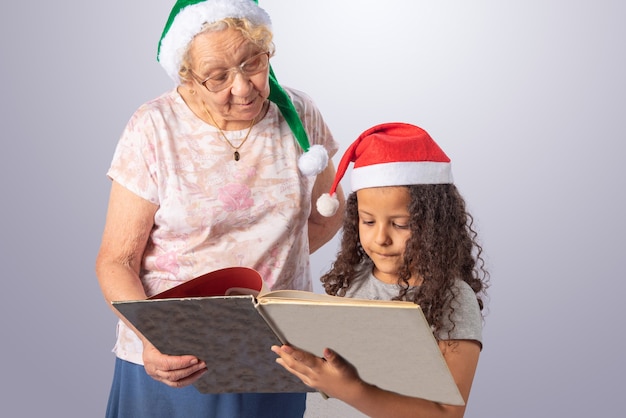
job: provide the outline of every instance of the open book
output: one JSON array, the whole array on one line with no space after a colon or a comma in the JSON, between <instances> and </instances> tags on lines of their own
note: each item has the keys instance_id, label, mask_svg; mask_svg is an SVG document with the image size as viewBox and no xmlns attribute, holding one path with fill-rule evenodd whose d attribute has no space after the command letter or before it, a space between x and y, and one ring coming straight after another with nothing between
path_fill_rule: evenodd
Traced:
<instances>
[{"instance_id":1,"label":"open book","mask_svg":"<svg viewBox=\"0 0 626 418\"><path fill-rule=\"evenodd\" d=\"M113 306L157 348L164 353L174 355L192 354L205 361L209 370L194 384L201 393L252 392L307 392L314 391L275 362L277 355L270 350L271 345L289 344L321 356L325 347L332 348L353 364L365 381L391 391L446 404L463 405L463 400L445 362L430 328L419 306L411 302L362 300L291 290L267 291L260 276L255 270L242 267L231 267L203 275L145 300L113 302Z\"/></svg>"}]
</instances>

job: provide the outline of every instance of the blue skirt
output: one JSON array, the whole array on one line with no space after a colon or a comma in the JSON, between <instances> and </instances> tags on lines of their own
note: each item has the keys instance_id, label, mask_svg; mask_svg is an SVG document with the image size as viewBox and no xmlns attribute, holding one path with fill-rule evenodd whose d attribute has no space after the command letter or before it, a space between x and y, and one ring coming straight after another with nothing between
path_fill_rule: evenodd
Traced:
<instances>
[{"instance_id":1,"label":"blue skirt","mask_svg":"<svg viewBox=\"0 0 626 418\"><path fill-rule=\"evenodd\" d=\"M306 405L306 393L262 393L202 394L194 387L172 388L151 378L142 366L116 358L114 376L106 413L106 418L264 418L299 418L303 416Z\"/></svg>"}]
</instances>

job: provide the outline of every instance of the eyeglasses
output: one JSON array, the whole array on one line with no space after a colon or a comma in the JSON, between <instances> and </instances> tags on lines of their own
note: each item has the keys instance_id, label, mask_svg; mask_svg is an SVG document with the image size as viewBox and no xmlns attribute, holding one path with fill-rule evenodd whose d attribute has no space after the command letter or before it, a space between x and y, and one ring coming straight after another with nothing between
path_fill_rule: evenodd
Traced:
<instances>
[{"instance_id":1,"label":"eyeglasses","mask_svg":"<svg viewBox=\"0 0 626 418\"><path fill-rule=\"evenodd\" d=\"M236 73L239 72L246 77L250 77L259 73L267 69L269 64L270 52L262 52L247 59L240 64L227 70L219 71L202 80L190 69L190 72L197 82L203 85L209 92L217 92L229 87L233 84Z\"/></svg>"}]
</instances>

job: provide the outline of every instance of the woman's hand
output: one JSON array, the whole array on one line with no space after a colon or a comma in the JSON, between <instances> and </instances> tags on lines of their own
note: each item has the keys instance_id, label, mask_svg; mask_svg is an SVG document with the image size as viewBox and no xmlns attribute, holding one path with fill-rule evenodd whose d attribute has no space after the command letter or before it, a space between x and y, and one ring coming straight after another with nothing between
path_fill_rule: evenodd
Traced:
<instances>
[{"instance_id":1,"label":"woman's hand","mask_svg":"<svg viewBox=\"0 0 626 418\"><path fill-rule=\"evenodd\" d=\"M326 348L323 353L323 358L287 345L280 346L272 346L272 351L280 357L275 360L287 370L302 380L305 384L318 390L329 397L344 398L350 391L358 391L365 384L361 379L355 367L333 350Z\"/></svg>"},{"instance_id":2,"label":"woman's hand","mask_svg":"<svg viewBox=\"0 0 626 418\"><path fill-rule=\"evenodd\" d=\"M158 349L148 342L143 340L144 347L143 354L144 367L146 371L152 378L165 384L171 387L183 387L192 384L200 378L207 370L206 364L194 356L190 355L174 356L162 354Z\"/></svg>"}]
</instances>

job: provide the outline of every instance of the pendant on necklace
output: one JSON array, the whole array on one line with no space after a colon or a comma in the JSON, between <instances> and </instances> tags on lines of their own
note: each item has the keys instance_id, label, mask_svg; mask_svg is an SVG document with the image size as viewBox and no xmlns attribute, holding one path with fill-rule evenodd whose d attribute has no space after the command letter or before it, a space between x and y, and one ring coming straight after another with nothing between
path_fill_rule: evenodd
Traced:
<instances>
[{"instance_id":1,"label":"pendant on necklace","mask_svg":"<svg viewBox=\"0 0 626 418\"><path fill-rule=\"evenodd\" d=\"M234 151L234 159L235 161L239 161L240 159L240 155L238 151Z\"/></svg>"}]
</instances>

